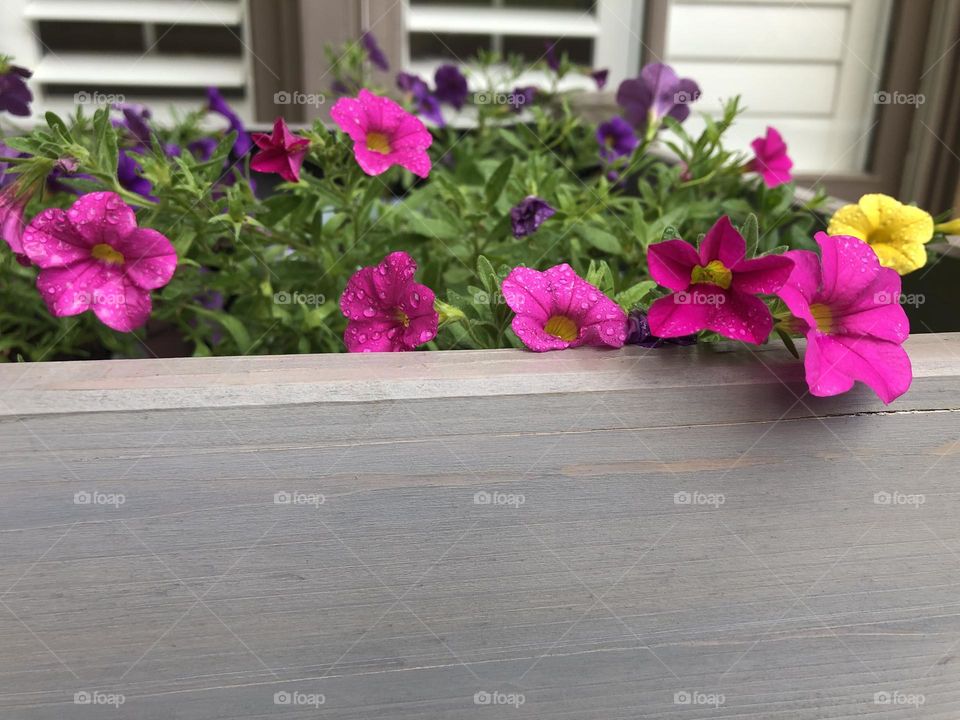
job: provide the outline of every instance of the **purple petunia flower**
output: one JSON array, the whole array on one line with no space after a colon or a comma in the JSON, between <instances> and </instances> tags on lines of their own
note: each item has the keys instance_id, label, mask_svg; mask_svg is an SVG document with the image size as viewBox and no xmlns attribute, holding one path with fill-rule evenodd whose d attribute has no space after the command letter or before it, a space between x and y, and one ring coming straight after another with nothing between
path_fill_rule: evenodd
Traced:
<instances>
[{"instance_id":1,"label":"purple petunia flower","mask_svg":"<svg viewBox=\"0 0 960 720\"><path fill-rule=\"evenodd\" d=\"M119 103L112 106L123 114L123 120L114 121L114 127L125 127L140 144L148 147L151 143L151 131L148 122L153 115L146 105Z\"/></svg>"},{"instance_id":2,"label":"purple petunia flower","mask_svg":"<svg viewBox=\"0 0 960 720\"><path fill-rule=\"evenodd\" d=\"M429 87L423 79L414 74L402 72L397 75L396 81L398 88L411 97L415 104L417 114L429 120L439 127L443 127L445 123L437 96L430 92Z\"/></svg>"},{"instance_id":3,"label":"purple petunia flower","mask_svg":"<svg viewBox=\"0 0 960 720\"><path fill-rule=\"evenodd\" d=\"M595 81L598 90L602 90L606 85L608 80L609 70L607 69L599 69L590 73L590 77Z\"/></svg>"},{"instance_id":4,"label":"purple petunia flower","mask_svg":"<svg viewBox=\"0 0 960 720\"><path fill-rule=\"evenodd\" d=\"M626 344L633 344L648 348L657 348L669 343L680 346L687 346L697 344L697 334L671 338L663 338L653 335L650 329L646 311L639 309L632 310L627 318L628 330Z\"/></svg>"},{"instance_id":5,"label":"purple petunia flower","mask_svg":"<svg viewBox=\"0 0 960 720\"><path fill-rule=\"evenodd\" d=\"M187 145L187 149L200 161L206 161L210 159L218 144L217 139L210 137L204 137L191 142Z\"/></svg>"},{"instance_id":6,"label":"purple petunia flower","mask_svg":"<svg viewBox=\"0 0 960 720\"><path fill-rule=\"evenodd\" d=\"M554 72L558 72L560 68L560 61L556 52L556 45L558 41L544 41L545 51L545 55L544 55L547 66Z\"/></svg>"},{"instance_id":7,"label":"purple petunia flower","mask_svg":"<svg viewBox=\"0 0 960 720\"><path fill-rule=\"evenodd\" d=\"M30 116L29 103L33 100L33 96L25 81L32 76L32 72L22 67L12 64L4 65L0 57L0 111L5 111L16 116Z\"/></svg>"},{"instance_id":8,"label":"purple petunia flower","mask_svg":"<svg viewBox=\"0 0 960 720\"><path fill-rule=\"evenodd\" d=\"M544 200L535 196L528 196L512 209L510 213L513 234L517 238L521 238L531 234L537 230L542 223L555 214L555 210Z\"/></svg>"},{"instance_id":9,"label":"purple petunia flower","mask_svg":"<svg viewBox=\"0 0 960 720\"><path fill-rule=\"evenodd\" d=\"M370 61L376 67L385 72L389 70L389 63L386 57L373 34L368 31L364 31L360 39Z\"/></svg>"},{"instance_id":10,"label":"purple petunia flower","mask_svg":"<svg viewBox=\"0 0 960 720\"><path fill-rule=\"evenodd\" d=\"M689 116L689 104L697 100L700 94L700 88L691 78L679 78L670 66L660 63L647 64L642 70L639 77L623 81L618 89L616 97L617 103L623 108L626 119L635 127L652 131L658 127L662 118L669 115L681 123Z\"/></svg>"},{"instance_id":11,"label":"purple petunia flower","mask_svg":"<svg viewBox=\"0 0 960 720\"><path fill-rule=\"evenodd\" d=\"M631 155L638 144L638 140L630 124L620 117L615 117L597 126L596 138L600 146L600 157L609 162L618 158Z\"/></svg>"},{"instance_id":12,"label":"purple petunia flower","mask_svg":"<svg viewBox=\"0 0 960 720\"><path fill-rule=\"evenodd\" d=\"M253 146L249 135L246 131L241 119L229 105L216 88L207 87L208 106L209 110L224 117L229 122L229 131L238 133L233 148L234 155L239 158L250 152Z\"/></svg>"},{"instance_id":13,"label":"purple petunia flower","mask_svg":"<svg viewBox=\"0 0 960 720\"><path fill-rule=\"evenodd\" d=\"M141 168L140 162L135 158L141 154L134 149L121 149L118 158L117 176L120 185L126 189L152 200L157 200L152 194L152 184L140 174Z\"/></svg>"},{"instance_id":14,"label":"purple petunia flower","mask_svg":"<svg viewBox=\"0 0 960 720\"><path fill-rule=\"evenodd\" d=\"M514 112L518 113L522 112L523 108L533 103L538 89L534 86L525 86L521 87L517 86L513 91L508 98L508 105L512 108Z\"/></svg>"},{"instance_id":15,"label":"purple petunia flower","mask_svg":"<svg viewBox=\"0 0 960 720\"><path fill-rule=\"evenodd\" d=\"M449 64L439 66L435 74L435 96L440 101L448 104L459 110L464 106L468 92L467 80L457 67Z\"/></svg>"}]
</instances>

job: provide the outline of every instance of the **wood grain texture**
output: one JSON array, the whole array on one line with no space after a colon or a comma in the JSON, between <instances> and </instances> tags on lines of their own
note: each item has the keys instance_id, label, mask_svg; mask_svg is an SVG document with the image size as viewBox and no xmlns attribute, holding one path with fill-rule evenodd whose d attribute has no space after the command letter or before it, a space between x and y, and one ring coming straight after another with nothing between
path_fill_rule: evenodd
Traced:
<instances>
[{"instance_id":1,"label":"wood grain texture","mask_svg":"<svg viewBox=\"0 0 960 720\"><path fill-rule=\"evenodd\" d=\"M325 718L597 718L930 718L960 718L960 491L960 335L913 337L908 344L917 377L909 395L886 407L861 388L839 399L806 396L800 366L780 351L726 353L691 349L583 351L538 355L510 351L67 363L0 367L0 718L17 720ZM123 705L74 703L82 692ZM303 504L276 503L276 493L293 493Z\"/></svg>"}]
</instances>

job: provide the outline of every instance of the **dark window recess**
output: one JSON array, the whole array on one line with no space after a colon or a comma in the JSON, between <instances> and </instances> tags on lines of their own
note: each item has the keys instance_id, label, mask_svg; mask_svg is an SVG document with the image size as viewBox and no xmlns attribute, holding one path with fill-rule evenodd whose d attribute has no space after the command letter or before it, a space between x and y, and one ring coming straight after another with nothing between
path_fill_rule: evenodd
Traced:
<instances>
[{"instance_id":1,"label":"dark window recess","mask_svg":"<svg viewBox=\"0 0 960 720\"><path fill-rule=\"evenodd\" d=\"M591 12L595 11L596 3L594 0L503 0L503 6L509 8L519 8L558 11L572 11Z\"/></svg>"},{"instance_id":2,"label":"dark window recess","mask_svg":"<svg viewBox=\"0 0 960 720\"><path fill-rule=\"evenodd\" d=\"M591 65L593 56L593 40L589 38L563 38L557 41L540 37L505 36L503 40L503 51L505 55L518 54L522 56L526 62L533 62L543 59L546 49L546 43L555 43L557 56L561 57L564 52L568 54L571 62L582 65Z\"/></svg>"},{"instance_id":3,"label":"dark window recess","mask_svg":"<svg viewBox=\"0 0 960 720\"><path fill-rule=\"evenodd\" d=\"M134 23L98 23L55 21L41 21L38 25L39 39L49 52L84 52L105 53L144 52L142 24Z\"/></svg>"},{"instance_id":4,"label":"dark window recess","mask_svg":"<svg viewBox=\"0 0 960 720\"><path fill-rule=\"evenodd\" d=\"M49 96L68 97L83 92L89 93L94 90L103 95L115 95L135 97L138 99L155 97L162 98L176 97L189 98L196 98L198 109L206 104L206 88L162 87L136 87L95 84L89 84L85 86L58 83L56 84L44 84L44 93ZM220 92L230 103L243 99L243 92L235 89L225 89Z\"/></svg>"},{"instance_id":5,"label":"dark window recess","mask_svg":"<svg viewBox=\"0 0 960 720\"><path fill-rule=\"evenodd\" d=\"M491 35L436 34L432 33L410 33L410 54L413 59L432 58L445 58L455 61L468 61L477 55L479 50L490 50L492 45Z\"/></svg>"},{"instance_id":6,"label":"dark window recess","mask_svg":"<svg viewBox=\"0 0 960 720\"><path fill-rule=\"evenodd\" d=\"M240 56L243 50L241 27L214 26L156 25L156 45L152 51L167 54L184 54L226 56Z\"/></svg>"}]
</instances>

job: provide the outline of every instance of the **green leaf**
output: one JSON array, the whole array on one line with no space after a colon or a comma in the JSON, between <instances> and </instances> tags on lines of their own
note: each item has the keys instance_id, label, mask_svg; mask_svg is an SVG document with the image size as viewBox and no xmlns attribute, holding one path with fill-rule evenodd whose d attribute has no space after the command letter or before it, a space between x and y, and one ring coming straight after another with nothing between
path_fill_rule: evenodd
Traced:
<instances>
[{"instance_id":1,"label":"green leaf","mask_svg":"<svg viewBox=\"0 0 960 720\"><path fill-rule=\"evenodd\" d=\"M657 285L656 281L646 280L637 283L629 288L617 294L615 298L617 302L623 309L628 311L639 304Z\"/></svg>"},{"instance_id":2,"label":"green leaf","mask_svg":"<svg viewBox=\"0 0 960 720\"><path fill-rule=\"evenodd\" d=\"M747 217L741 229L741 233L746 243L746 258L751 258L756 255L759 244L759 229L756 214L750 213Z\"/></svg>"},{"instance_id":3,"label":"green leaf","mask_svg":"<svg viewBox=\"0 0 960 720\"><path fill-rule=\"evenodd\" d=\"M623 250L622 246L618 238L606 231L588 226L584 226L580 228L580 233L584 239L592 246L601 251L609 254L618 255L622 254Z\"/></svg>"},{"instance_id":4,"label":"green leaf","mask_svg":"<svg viewBox=\"0 0 960 720\"><path fill-rule=\"evenodd\" d=\"M231 336L236 344L241 354L243 354L250 350L252 343L249 335L242 321L235 317L226 313L211 311L203 307L195 306L192 308L197 314L211 319L217 322L223 326Z\"/></svg>"},{"instance_id":5,"label":"green leaf","mask_svg":"<svg viewBox=\"0 0 960 720\"><path fill-rule=\"evenodd\" d=\"M499 291L500 281L498 276L492 265L485 256L481 255L477 257L477 273L482 284L487 293L492 296Z\"/></svg>"},{"instance_id":6,"label":"green leaf","mask_svg":"<svg viewBox=\"0 0 960 720\"><path fill-rule=\"evenodd\" d=\"M514 158L510 154L497 168L492 174L485 188L485 198L488 206L493 206L500 197L509 178L514 164Z\"/></svg>"},{"instance_id":7,"label":"green leaf","mask_svg":"<svg viewBox=\"0 0 960 720\"><path fill-rule=\"evenodd\" d=\"M65 123L63 121L59 116L52 112L45 112L45 118L47 123L50 128L61 137L62 141L66 143L72 143L73 141L71 134Z\"/></svg>"},{"instance_id":8,"label":"green leaf","mask_svg":"<svg viewBox=\"0 0 960 720\"><path fill-rule=\"evenodd\" d=\"M797 349L792 337L782 329L778 327L776 331L781 340L784 344L786 348L796 359L800 359L800 355Z\"/></svg>"}]
</instances>

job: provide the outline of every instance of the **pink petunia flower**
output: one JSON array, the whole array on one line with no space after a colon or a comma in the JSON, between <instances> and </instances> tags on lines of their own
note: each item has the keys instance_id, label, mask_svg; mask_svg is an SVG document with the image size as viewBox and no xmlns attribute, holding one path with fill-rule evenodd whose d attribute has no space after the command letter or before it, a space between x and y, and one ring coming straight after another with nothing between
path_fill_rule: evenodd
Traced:
<instances>
[{"instance_id":1,"label":"pink petunia flower","mask_svg":"<svg viewBox=\"0 0 960 720\"><path fill-rule=\"evenodd\" d=\"M650 245L648 252L648 267L653 280L675 292L654 302L649 309L649 323L652 334L665 338L684 336L703 330L710 330L732 339L759 344L765 341L773 328L773 320L767 305L756 295L776 293L788 279L794 263L783 255L773 255L751 259L745 259L746 244L727 216L722 216L701 241L699 251L680 238Z\"/></svg>"},{"instance_id":2,"label":"pink petunia flower","mask_svg":"<svg viewBox=\"0 0 960 720\"><path fill-rule=\"evenodd\" d=\"M380 175L394 165L400 165L420 177L427 177L432 167L429 155L425 150L432 144L432 136L422 122L391 99L375 95L362 88L357 98L340 98L330 111L331 118L353 139L355 157L362 170L369 175Z\"/></svg>"},{"instance_id":3,"label":"pink petunia flower","mask_svg":"<svg viewBox=\"0 0 960 720\"><path fill-rule=\"evenodd\" d=\"M283 118L278 117L275 121L272 135L261 133L253 133L252 140L260 149L251 162L251 169L265 173L276 173L289 182L299 182L299 173L310 144L310 140L291 133Z\"/></svg>"},{"instance_id":4,"label":"pink petunia flower","mask_svg":"<svg viewBox=\"0 0 960 720\"><path fill-rule=\"evenodd\" d=\"M901 345L909 334L909 321L900 303L901 279L895 270L881 267L877 256L869 244L851 236L830 236L820 231L815 238L821 250L820 258L812 251L797 250L786 253L796 263L787 283L777 292L795 318L796 329L805 334L807 339L805 358L806 379L813 396L830 396L847 392L858 379L873 389L884 403L890 403L909 389L912 379L911 362Z\"/></svg>"},{"instance_id":5,"label":"pink petunia flower","mask_svg":"<svg viewBox=\"0 0 960 720\"><path fill-rule=\"evenodd\" d=\"M505 302L516 314L512 322L513 331L529 349L540 352L570 348L584 345L622 347L627 337L627 317L624 311L595 287L579 277L569 265L561 264L542 272L526 267L515 267L501 284Z\"/></svg>"},{"instance_id":6,"label":"pink petunia flower","mask_svg":"<svg viewBox=\"0 0 960 720\"><path fill-rule=\"evenodd\" d=\"M760 174L765 184L771 188L787 183L792 180L791 170L793 163L787 153L787 147L778 131L771 127L767 127L766 136L755 138L751 143L755 156L747 165L745 169Z\"/></svg>"},{"instance_id":7,"label":"pink petunia flower","mask_svg":"<svg viewBox=\"0 0 960 720\"><path fill-rule=\"evenodd\" d=\"M411 256L404 252L392 252L379 265L363 267L350 278L340 299L341 310L348 320L344 341L349 352L385 352L408 351L433 339L437 332L439 316L434 306L435 296L431 289L413 280L417 265Z\"/></svg>"},{"instance_id":8,"label":"pink petunia flower","mask_svg":"<svg viewBox=\"0 0 960 720\"><path fill-rule=\"evenodd\" d=\"M44 210L32 220L25 230L22 239L24 252L41 270L37 279L37 286L51 313L57 317L74 316L91 308L101 322L117 331L128 332L144 324L152 311L150 291L165 286L173 275L177 265L177 255L169 240L155 230L137 227L134 211L115 192L94 192L81 197L66 211L53 208Z\"/></svg>"},{"instance_id":9,"label":"pink petunia flower","mask_svg":"<svg viewBox=\"0 0 960 720\"><path fill-rule=\"evenodd\" d=\"M26 225L24 218L25 209L31 195L20 190L18 184L14 183L0 189L0 236L5 241L21 264L30 265L29 261L26 261L23 249L22 240L23 231Z\"/></svg>"}]
</instances>

